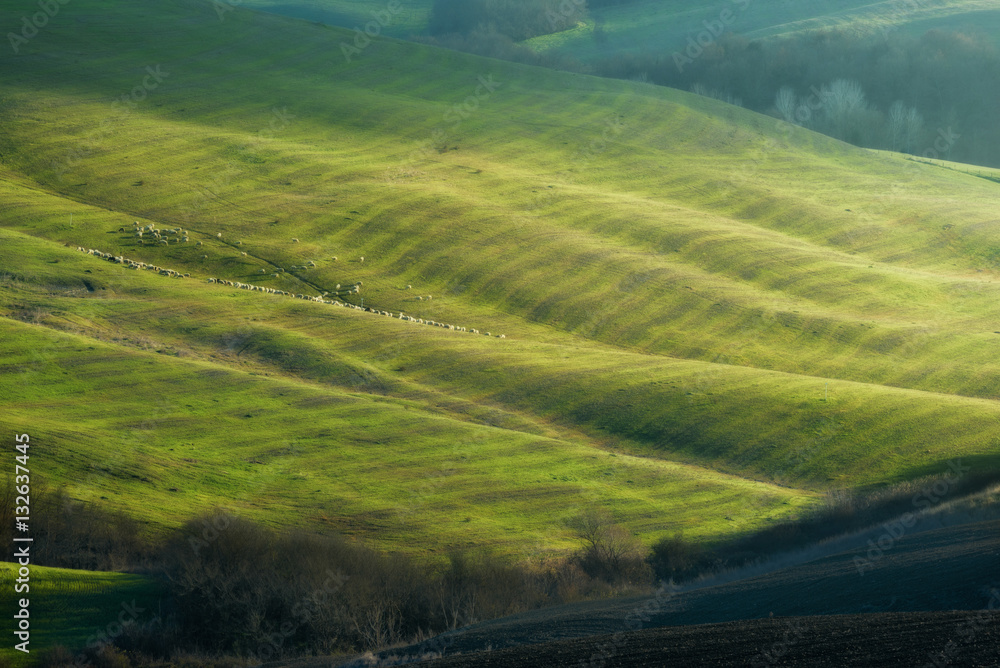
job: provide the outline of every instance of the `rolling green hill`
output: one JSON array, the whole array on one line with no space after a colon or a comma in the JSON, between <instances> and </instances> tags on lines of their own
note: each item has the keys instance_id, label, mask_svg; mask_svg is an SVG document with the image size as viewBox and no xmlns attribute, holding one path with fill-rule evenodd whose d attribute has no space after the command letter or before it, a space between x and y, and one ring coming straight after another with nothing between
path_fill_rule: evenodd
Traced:
<instances>
[{"instance_id":1,"label":"rolling green hill","mask_svg":"<svg viewBox=\"0 0 1000 668\"><path fill-rule=\"evenodd\" d=\"M705 540L755 528L815 503L824 489L885 483L944 471L953 457L979 468L997 466L1000 294L997 273L996 182L863 150L723 104L671 90L531 68L385 39L354 43L353 32L233 8L221 18L209 2L165 0L148 7L106 0L75 0L0 66L2 202L0 241L4 431L32 433L35 475L82 498L130 510L157 530L220 503L270 524L343 531L391 550L430 556L450 546L485 545L519 556L574 546L568 520L587 507L603 506L647 542L678 530ZM208 283L212 277L313 296L361 281L361 293L344 298L396 317ZM127 268L76 250L79 245L190 274L182 279ZM133 236L135 223L187 230L163 245ZM400 320L400 314L492 333L492 337ZM16 25L20 9L7 7L4 24Z\"/></svg>"},{"instance_id":2,"label":"rolling green hill","mask_svg":"<svg viewBox=\"0 0 1000 668\"><path fill-rule=\"evenodd\" d=\"M754 38L790 36L825 29L837 29L860 35L887 33L898 31L918 35L933 29L974 30L996 35L1000 26L1000 10L989 0L937 0L933 2L900 0L812 0L808 2L790 2L786 0L734 0L714 4L688 0L636 0L625 3L590 7L588 20L566 30L528 40L526 44L538 52L555 51L587 63L613 55L652 50L671 52L685 50L689 37L696 39L708 26L710 31L729 30ZM223 5L220 12L228 14L226 7L240 6L332 25L364 29L366 23L384 17L389 3L383 0L246 0ZM414 0L406 3L378 28L383 34L404 38L425 34L433 0ZM555 16L561 19L559 3L551 3Z\"/></svg>"},{"instance_id":3,"label":"rolling green hill","mask_svg":"<svg viewBox=\"0 0 1000 668\"><path fill-rule=\"evenodd\" d=\"M529 40L528 45L541 52L552 49L588 62L614 54L622 54L648 50L684 51L690 38L696 40L707 28L714 37L723 30L736 32L752 39L789 36L824 29L837 29L860 35L877 34L898 31L919 35L931 29L974 29L996 34L995 28L1000 25L1000 10L989 0L943 0L939 2L914 2L895 0L818 0L807 2L789 2L785 0L734 0L725 3L675 2L660 0L640 0L620 5L591 9L591 21L574 29Z\"/></svg>"}]
</instances>

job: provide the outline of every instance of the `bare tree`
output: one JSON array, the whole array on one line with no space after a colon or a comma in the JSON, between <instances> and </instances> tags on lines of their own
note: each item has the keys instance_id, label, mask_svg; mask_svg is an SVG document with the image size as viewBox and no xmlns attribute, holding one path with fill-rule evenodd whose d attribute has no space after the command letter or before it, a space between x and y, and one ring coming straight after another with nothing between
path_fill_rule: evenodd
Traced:
<instances>
[{"instance_id":1,"label":"bare tree","mask_svg":"<svg viewBox=\"0 0 1000 668\"><path fill-rule=\"evenodd\" d=\"M911 107L908 111L906 117L903 148L904 152L913 153L916 148L916 143L922 131L924 122L922 116L916 109Z\"/></svg>"},{"instance_id":2,"label":"bare tree","mask_svg":"<svg viewBox=\"0 0 1000 668\"><path fill-rule=\"evenodd\" d=\"M897 151L901 149L906 129L906 122L908 110L903 102L896 100L890 107L887 122L887 131L890 150Z\"/></svg>"},{"instance_id":3,"label":"bare tree","mask_svg":"<svg viewBox=\"0 0 1000 668\"><path fill-rule=\"evenodd\" d=\"M785 86L778 91L775 103L776 108L783 118L788 122L798 124L795 115L797 103L797 97L794 91L791 87Z\"/></svg>"},{"instance_id":4,"label":"bare tree","mask_svg":"<svg viewBox=\"0 0 1000 668\"><path fill-rule=\"evenodd\" d=\"M835 136L840 139L846 140L852 130L861 130L856 126L861 121L867 106L863 89L857 81L844 79L838 79L833 82L824 91L824 106L826 114L832 125Z\"/></svg>"},{"instance_id":5,"label":"bare tree","mask_svg":"<svg viewBox=\"0 0 1000 668\"><path fill-rule=\"evenodd\" d=\"M615 523L605 511L589 511L577 519L577 529L580 537L584 542L584 547L579 557L581 568L592 577L596 577L613 583L623 581L638 581L648 575L644 557L644 550L640 542L630 533Z\"/></svg>"}]
</instances>

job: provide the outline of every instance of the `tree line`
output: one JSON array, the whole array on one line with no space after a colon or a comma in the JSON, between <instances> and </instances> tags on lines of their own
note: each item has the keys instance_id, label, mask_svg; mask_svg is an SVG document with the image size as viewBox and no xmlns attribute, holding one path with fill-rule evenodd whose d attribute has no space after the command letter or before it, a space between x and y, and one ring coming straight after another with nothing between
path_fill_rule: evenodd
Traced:
<instances>
[{"instance_id":1,"label":"tree line","mask_svg":"<svg viewBox=\"0 0 1000 668\"><path fill-rule=\"evenodd\" d=\"M616 55L596 65L595 73L611 77L635 79L715 96L759 112L770 114L857 145L990 166L1000 166L1000 127L991 121L1000 103L1000 52L989 36L934 30L917 37L898 32L860 36L835 29L790 38L755 40L729 33L679 60L668 51Z\"/></svg>"},{"instance_id":2,"label":"tree line","mask_svg":"<svg viewBox=\"0 0 1000 668\"><path fill-rule=\"evenodd\" d=\"M1000 168L1000 126L992 121L1000 103L1000 51L990 35L934 29L918 36L896 31L860 35L835 28L789 37L754 40L730 32L714 37L707 43L616 54L585 65L566 55L536 53L520 42L535 36L559 32L590 18L589 9L628 2L632 0L435 0L426 41L441 46L507 60L616 78L639 80L707 95L792 122L856 145Z\"/></svg>"}]
</instances>

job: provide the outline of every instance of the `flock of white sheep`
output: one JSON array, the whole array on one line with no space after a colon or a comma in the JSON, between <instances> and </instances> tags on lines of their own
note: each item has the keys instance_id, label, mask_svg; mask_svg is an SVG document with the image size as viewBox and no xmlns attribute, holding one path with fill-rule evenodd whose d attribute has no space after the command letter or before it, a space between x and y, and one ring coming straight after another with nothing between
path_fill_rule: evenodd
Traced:
<instances>
[{"instance_id":1,"label":"flock of white sheep","mask_svg":"<svg viewBox=\"0 0 1000 668\"><path fill-rule=\"evenodd\" d=\"M488 332L483 333L478 330L425 319L412 317L400 312L396 314L392 312L366 307L359 306L345 302L327 300L323 298L329 293L319 296L313 297L240 282L214 278L208 278L207 282L241 289L291 297L304 300L357 310L409 322L439 327L455 331L494 336ZM355 294L359 292L362 283L358 282L351 287L350 292ZM505 335L501 334L495 337L506 339Z\"/></svg>"},{"instance_id":2,"label":"flock of white sheep","mask_svg":"<svg viewBox=\"0 0 1000 668\"><path fill-rule=\"evenodd\" d=\"M492 337L491 333L426 319L412 317L400 312L398 314L368 307L363 307L345 302L323 299L331 293L325 292L320 296L314 297L261 286L214 278L208 278L206 282L252 291L295 298L335 306L349 308L413 323L439 327L454 331L481 334ZM87 249L78 246L76 250L134 269L155 271L164 276L188 278L191 274L183 273L93 249ZM363 283L359 281L345 290L341 290L341 284L337 285L338 295L344 292L348 294L359 294ZM148 225L138 231L138 236L142 235L143 230L150 231L154 229L152 225ZM175 230L168 230L167 233L181 233L180 227ZM501 334L495 337L505 339L505 335ZM159 230L155 230L155 234L163 235ZM186 235L182 238L187 241Z\"/></svg>"},{"instance_id":3,"label":"flock of white sheep","mask_svg":"<svg viewBox=\"0 0 1000 668\"><path fill-rule=\"evenodd\" d=\"M186 278L190 277L190 273L183 273L153 265L129 259L122 256L116 256L110 253L106 253L93 249L86 249L82 247L77 247L77 250L127 267L131 269L155 271L164 276Z\"/></svg>"},{"instance_id":4,"label":"flock of white sheep","mask_svg":"<svg viewBox=\"0 0 1000 668\"><path fill-rule=\"evenodd\" d=\"M177 237L175 243L188 242L190 239L187 231L180 228L174 228L162 230L151 224L140 226L138 221L134 221L134 236L139 239L139 244L143 244L147 236L152 239L154 243L164 244L165 245L169 244L169 236L173 235ZM202 245L200 241L196 245Z\"/></svg>"}]
</instances>

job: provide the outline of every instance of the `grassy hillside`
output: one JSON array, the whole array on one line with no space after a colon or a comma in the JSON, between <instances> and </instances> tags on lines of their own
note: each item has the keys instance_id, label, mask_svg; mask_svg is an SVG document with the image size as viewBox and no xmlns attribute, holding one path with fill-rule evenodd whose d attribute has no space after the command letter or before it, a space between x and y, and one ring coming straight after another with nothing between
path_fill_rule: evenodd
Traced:
<instances>
[{"instance_id":1,"label":"grassy hillside","mask_svg":"<svg viewBox=\"0 0 1000 668\"><path fill-rule=\"evenodd\" d=\"M587 62L611 55L658 49L669 54L687 49L689 37L695 39L709 26L717 34L721 27L753 38L785 36L832 28L862 35L901 31L917 35L931 29L981 30L993 35L1000 24L1000 10L989 0L943 0L939 2L900 2L896 0L818 0L807 2L787 2L783 0L733 0L727 3L709 4L692 1L668 2L661 0L640 0L622 5L591 9L591 21L574 29L529 40L528 44L537 51L556 50Z\"/></svg>"},{"instance_id":2,"label":"grassy hillside","mask_svg":"<svg viewBox=\"0 0 1000 668\"><path fill-rule=\"evenodd\" d=\"M140 625L154 623L163 610L162 603L163 589L150 578L128 574L73 570L32 566L29 592L18 594L29 599L30 641L28 647L31 652L28 656L13 649L13 643L5 642L0 649L0 660L8 659L15 662L38 656L39 651L59 645L71 650L101 643L105 644L121 633L121 622L130 621ZM13 592L17 571L17 565L0 562L0 582L5 592ZM3 627L6 637L12 637L13 626L7 618ZM10 606L11 616L21 609Z\"/></svg>"},{"instance_id":3,"label":"grassy hillside","mask_svg":"<svg viewBox=\"0 0 1000 668\"><path fill-rule=\"evenodd\" d=\"M714 5L696 1L635 0L630 2L604 7L589 7L589 20L570 29L528 40L527 44L537 51L555 50L587 62L613 54L655 49L670 52L686 49L688 37L695 37L706 28L705 23L718 21L722 12L728 9L732 15L725 15L725 28L753 38L792 35L817 30L834 28L862 35L900 31L918 35L932 29L977 30L996 35L1000 24L1000 12L990 0L945 0L934 2L917 2L845 0L816 0L790 3L785 0L734 0ZM345 27L361 27L386 12L387 2L376 0L247 0L238 6ZM403 9L382 27L382 33L402 38L425 34L433 0L416 0L402 4ZM553 9L558 17L560 5L554 2Z\"/></svg>"},{"instance_id":4,"label":"grassy hillside","mask_svg":"<svg viewBox=\"0 0 1000 668\"><path fill-rule=\"evenodd\" d=\"M425 34L433 0L412 0L398 3L390 9L388 0L295 0L287 2L276 2L272 0L245 0L239 3L233 2L230 6L268 12L314 22L351 28L358 27L363 30L371 21L377 21L380 34L403 38ZM229 13L226 9L222 9L223 16Z\"/></svg>"},{"instance_id":5,"label":"grassy hillside","mask_svg":"<svg viewBox=\"0 0 1000 668\"><path fill-rule=\"evenodd\" d=\"M41 444L38 476L166 527L220 502L269 523L342 530L392 549L426 554L457 545L489 545L518 554L573 546L566 522L578 510L600 504L647 541L678 529L705 539L752 528L811 504L826 487L875 484L943 471L954 456L981 467L997 465L998 312L996 182L857 148L681 92L518 66L381 38L345 59L352 32L234 9L221 21L210 3L168 0L149 8L105 0L77 0L1 67L2 280L4 430L29 431ZM205 282L211 276L312 296L360 281L365 306L504 335L489 337ZM129 269L74 250L78 244L192 274L185 280ZM188 230L189 242L138 243L132 222ZM111 103L134 93L135 106Z\"/></svg>"}]
</instances>

